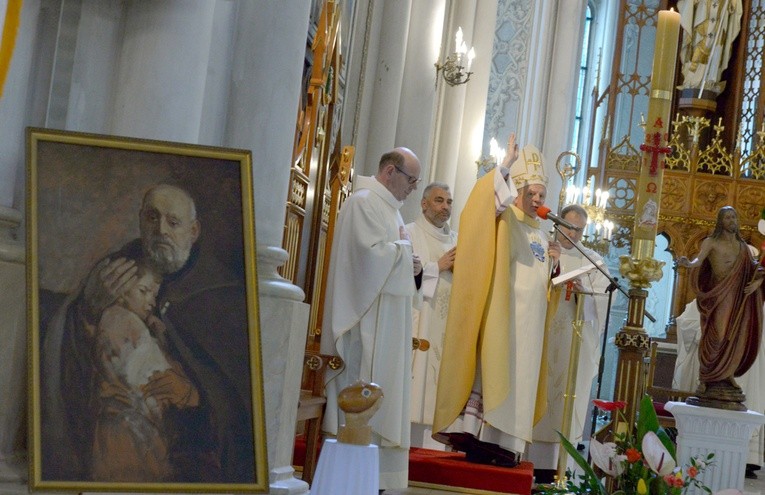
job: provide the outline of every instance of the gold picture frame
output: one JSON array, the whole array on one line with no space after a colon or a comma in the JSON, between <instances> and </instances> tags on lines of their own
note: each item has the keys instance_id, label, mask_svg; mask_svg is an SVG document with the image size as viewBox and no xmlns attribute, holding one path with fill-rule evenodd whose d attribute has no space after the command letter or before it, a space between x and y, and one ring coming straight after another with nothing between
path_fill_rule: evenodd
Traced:
<instances>
[{"instance_id":1,"label":"gold picture frame","mask_svg":"<svg viewBox=\"0 0 765 495\"><path fill-rule=\"evenodd\" d=\"M268 475L256 268L251 151L34 128L27 129L27 207L26 216L29 347L29 449L30 487L34 490L68 490L82 492L156 492L267 493Z\"/></svg>"}]
</instances>

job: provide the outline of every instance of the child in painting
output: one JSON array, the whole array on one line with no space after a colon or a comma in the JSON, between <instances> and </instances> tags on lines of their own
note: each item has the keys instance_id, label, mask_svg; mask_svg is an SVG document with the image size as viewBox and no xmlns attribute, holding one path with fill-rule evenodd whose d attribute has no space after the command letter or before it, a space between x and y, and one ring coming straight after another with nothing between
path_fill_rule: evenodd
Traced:
<instances>
[{"instance_id":1,"label":"child in painting","mask_svg":"<svg viewBox=\"0 0 765 495\"><path fill-rule=\"evenodd\" d=\"M161 425L162 409L157 401L143 393L142 388L154 373L166 371L172 367L157 339L162 331L161 322L153 313L161 278L146 265L139 262L136 283L102 313L97 332L97 354L102 369L99 393L99 410L95 430L92 463L93 480L126 481L160 481L168 479L171 473L167 452L167 440L163 437Z\"/></svg>"}]
</instances>

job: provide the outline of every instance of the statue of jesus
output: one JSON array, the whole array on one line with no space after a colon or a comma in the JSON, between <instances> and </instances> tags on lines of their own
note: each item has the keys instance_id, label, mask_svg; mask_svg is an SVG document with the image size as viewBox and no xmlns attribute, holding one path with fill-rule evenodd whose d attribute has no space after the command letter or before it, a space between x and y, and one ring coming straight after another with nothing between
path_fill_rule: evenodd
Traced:
<instances>
[{"instance_id":1,"label":"statue of jesus","mask_svg":"<svg viewBox=\"0 0 765 495\"><path fill-rule=\"evenodd\" d=\"M700 380L697 396L688 399L689 404L735 410L747 410L743 403L746 398L734 379L748 371L757 356L762 330L763 293L760 289L763 279L763 270L752 256L745 241L740 237L737 213L733 207L724 206L718 212L714 233L702 241L699 253L691 262L684 256L677 259L677 265L697 269L691 272L691 284L696 293L702 333L699 344Z\"/></svg>"},{"instance_id":2,"label":"statue of jesus","mask_svg":"<svg viewBox=\"0 0 765 495\"><path fill-rule=\"evenodd\" d=\"M722 81L722 72L727 68L731 55L733 42L740 32L740 23L743 12L742 0L679 0L677 6L681 16L681 26L683 30L682 43L680 55L681 59L683 79L682 89L708 89L718 94L725 89L725 81Z\"/></svg>"}]
</instances>

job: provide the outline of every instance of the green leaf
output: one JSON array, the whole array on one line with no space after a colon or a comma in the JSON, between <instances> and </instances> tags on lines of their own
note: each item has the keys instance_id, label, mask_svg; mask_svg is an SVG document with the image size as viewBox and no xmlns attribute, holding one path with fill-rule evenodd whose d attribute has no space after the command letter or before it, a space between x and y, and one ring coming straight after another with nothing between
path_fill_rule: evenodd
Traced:
<instances>
[{"instance_id":1,"label":"green leaf","mask_svg":"<svg viewBox=\"0 0 765 495\"><path fill-rule=\"evenodd\" d=\"M659 423L653 404L652 398L648 395L644 395L640 404L637 428L638 437L636 438L639 446L642 442L643 437L648 431L657 432L659 429Z\"/></svg>"},{"instance_id":2,"label":"green leaf","mask_svg":"<svg viewBox=\"0 0 765 495\"><path fill-rule=\"evenodd\" d=\"M566 451L576 462L583 471L589 480L594 493L598 495L608 495L604 486L598 479L593 469L566 437L558 431L556 431L560 437L562 445Z\"/></svg>"},{"instance_id":3,"label":"green leaf","mask_svg":"<svg viewBox=\"0 0 765 495\"><path fill-rule=\"evenodd\" d=\"M656 432L658 436L662 443L669 452L673 459L677 460L675 446L674 442L671 439L664 428L660 427L658 431Z\"/></svg>"}]
</instances>

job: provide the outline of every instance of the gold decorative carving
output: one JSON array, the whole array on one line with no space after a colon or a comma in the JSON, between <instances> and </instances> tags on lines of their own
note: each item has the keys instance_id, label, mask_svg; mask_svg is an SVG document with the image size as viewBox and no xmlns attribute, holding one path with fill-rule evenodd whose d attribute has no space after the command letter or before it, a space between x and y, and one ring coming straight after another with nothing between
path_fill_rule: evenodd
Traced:
<instances>
[{"instance_id":1,"label":"gold decorative carving","mask_svg":"<svg viewBox=\"0 0 765 495\"><path fill-rule=\"evenodd\" d=\"M324 364L323 360L319 356L315 355L306 356L304 363L307 368L313 371L317 371L317 370L321 369Z\"/></svg>"},{"instance_id":2,"label":"gold decorative carving","mask_svg":"<svg viewBox=\"0 0 765 495\"><path fill-rule=\"evenodd\" d=\"M630 143L629 135L625 135L619 143L613 148L609 150L607 158L607 168L613 170L622 170L638 172L640 168L642 153Z\"/></svg>"},{"instance_id":3,"label":"gold decorative carving","mask_svg":"<svg viewBox=\"0 0 765 495\"><path fill-rule=\"evenodd\" d=\"M619 177L609 177L607 190L611 192L609 197L609 201L613 207L610 213L613 214L613 208L620 210L634 210L635 199L636 197L635 192L637 185L637 177ZM634 220L631 214L629 219Z\"/></svg>"},{"instance_id":4,"label":"gold decorative carving","mask_svg":"<svg viewBox=\"0 0 765 495\"><path fill-rule=\"evenodd\" d=\"M706 172L718 175L732 176L733 166L733 158L722 145L720 135L724 128L721 124L721 118L714 127L715 135L710 146L700 153L696 171L701 172Z\"/></svg>"},{"instance_id":5,"label":"gold decorative carving","mask_svg":"<svg viewBox=\"0 0 765 495\"><path fill-rule=\"evenodd\" d=\"M715 217L719 208L728 204L729 192L728 184L723 183L719 181L707 180L697 180L696 185L692 210L706 216Z\"/></svg>"},{"instance_id":6,"label":"gold decorative carving","mask_svg":"<svg viewBox=\"0 0 765 495\"><path fill-rule=\"evenodd\" d=\"M615 336L614 341L616 346L622 349L627 348L641 351L650 349L650 338L647 333L641 331L639 332L620 331Z\"/></svg>"},{"instance_id":7,"label":"gold decorative carving","mask_svg":"<svg viewBox=\"0 0 765 495\"><path fill-rule=\"evenodd\" d=\"M738 190L736 196L736 209L739 217L749 219L759 219L761 210L765 207L765 190L760 186L756 184L739 184Z\"/></svg>"},{"instance_id":8,"label":"gold decorative carving","mask_svg":"<svg viewBox=\"0 0 765 495\"><path fill-rule=\"evenodd\" d=\"M662 269L666 262L656 260L651 258L635 259L630 256L625 255L620 257L620 273L630 281L631 287L636 288L646 289L650 287L652 282L660 280L663 274Z\"/></svg>"},{"instance_id":9,"label":"gold decorative carving","mask_svg":"<svg viewBox=\"0 0 765 495\"><path fill-rule=\"evenodd\" d=\"M672 122L673 133L668 144L674 150L671 154L665 157L665 165L668 170L677 170L688 171L687 167L690 160L690 151L685 147L681 141L680 123L677 119Z\"/></svg>"},{"instance_id":10,"label":"gold decorative carving","mask_svg":"<svg viewBox=\"0 0 765 495\"><path fill-rule=\"evenodd\" d=\"M670 210L671 211L682 211L688 200L688 187L689 185L687 180L682 180L678 177L672 177L665 175L662 193L662 198L661 207L662 211Z\"/></svg>"},{"instance_id":11,"label":"gold decorative carving","mask_svg":"<svg viewBox=\"0 0 765 495\"><path fill-rule=\"evenodd\" d=\"M332 356L329 360L327 366L334 371L339 369L343 367L344 364L342 359L340 357L336 356Z\"/></svg>"}]
</instances>

